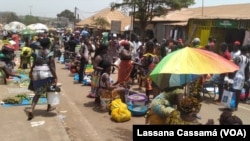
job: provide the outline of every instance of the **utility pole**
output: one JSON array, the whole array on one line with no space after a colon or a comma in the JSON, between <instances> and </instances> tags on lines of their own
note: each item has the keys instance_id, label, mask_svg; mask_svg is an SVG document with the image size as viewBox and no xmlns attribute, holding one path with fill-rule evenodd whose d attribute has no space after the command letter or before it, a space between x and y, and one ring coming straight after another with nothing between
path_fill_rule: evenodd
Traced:
<instances>
[{"instance_id":1,"label":"utility pole","mask_svg":"<svg viewBox=\"0 0 250 141\"><path fill-rule=\"evenodd\" d=\"M74 12L74 27L73 25L74 29L76 24L77 10L77 7L75 7Z\"/></svg>"},{"instance_id":2,"label":"utility pole","mask_svg":"<svg viewBox=\"0 0 250 141\"><path fill-rule=\"evenodd\" d=\"M202 0L202 16L203 18L204 6L204 0Z\"/></svg>"},{"instance_id":3,"label":"utility pole","mask_svg":"<svg viewBox=\"0 0 250 141\"><path fill-rule=\"evenodd\" d=\"M31 11L32 7L33 6L29 6L30 10L30 16L32 15L32 11L31 13L32 9Z\"/></svg>"}]
</instances>

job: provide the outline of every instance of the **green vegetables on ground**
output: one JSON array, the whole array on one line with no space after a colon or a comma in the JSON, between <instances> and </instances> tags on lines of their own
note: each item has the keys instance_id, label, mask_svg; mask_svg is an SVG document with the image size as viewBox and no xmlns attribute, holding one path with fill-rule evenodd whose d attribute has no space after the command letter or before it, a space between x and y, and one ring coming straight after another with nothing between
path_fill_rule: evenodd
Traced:
<instances>
[{"instance_id":1,"label":"green vegetables on ground","mask_svg":"<svg viewBox=\"0 0 250 141\"><path fill-rule=\"evenodd\" d=\"M2 100L4 103L9 104L19 104L23 101L21 100L27 99L25 100L30 100L31 98L26 94L19 94L13 97L9 97Z\"/></svg>"}]
</instances>

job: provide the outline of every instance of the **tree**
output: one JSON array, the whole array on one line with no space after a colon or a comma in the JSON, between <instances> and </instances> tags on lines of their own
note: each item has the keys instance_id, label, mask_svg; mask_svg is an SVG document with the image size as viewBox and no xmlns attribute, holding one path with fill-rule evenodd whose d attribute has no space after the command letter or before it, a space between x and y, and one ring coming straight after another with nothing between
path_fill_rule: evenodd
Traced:
<instances>
[{"instance_id":1,"label":"tree","mask_svg":"<svg viewBox=\"0 0 250 141\"><path fill-rule=\"evenodd\" d=\"M26 25L35 24L36 23L40 23L41 21L39 18L31 15L26 15L23 20L22 23L24 23Z\"/></svg>"},{"instance_id":2,"label":"tree","mask_svg":"<svg viewBox=\"0 0 250 141\"><path fill-rule=\"evenodd\" d=\"M154 17L158 16L165 15L171 10L178 10L182 8L187 7L191 5L195 4L194 0L122 0L124 1L119 3L113 2L111 4L111 10L117 9L120 8L128 8L133 11L131 14L133 17L133 19L137 19L143 41L144 41L145 37L145 30L147 26L152 20Z\"/></svg>"},{"instance_id":3,"label":"tree","mask_svg":"<svg viewBox=\"0 0 250 141\"><path fill-rule=\"evenodd\" d=\"M5 12L4 14L3 12L2 19L5 19L6 23L9 23L13 21L20 21L20 20L16 14L17 13L11 12Z\"/></svg>"},{"instance_id":4,"label":"tree","mask_svg":"<svg viewBox=\"0 0 250 141\"><path fill-rule=\"evenodd\" d=\"M108 26L110 26L110 24L105 18L101 17L96 17L98 18L93 17L94 24L98 27L96 28L104 29Z\"/></svg>"},{"instance_id":5,"label":"tree","mask_svg":"<svg viewBox=\"0 0 250 141\"><path fill-rule=\"evenodd\" d=\"M57 14L57 18L63 18L61 17L65 18L69 18L67 19L71 22L75 22L76 17L75 17L74 13L69 10L67 10L67 9L63 11L59 14Z\"/></svg>"}]
</instances>

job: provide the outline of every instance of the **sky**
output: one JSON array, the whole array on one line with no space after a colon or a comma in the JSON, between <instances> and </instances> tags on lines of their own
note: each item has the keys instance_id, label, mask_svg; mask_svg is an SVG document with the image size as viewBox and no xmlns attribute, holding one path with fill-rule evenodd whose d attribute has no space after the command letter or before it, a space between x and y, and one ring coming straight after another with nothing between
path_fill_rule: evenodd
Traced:
<instances>
[{"instance_id":1,"label":"sky","mask_svg":"<svg viewBox=\"0 0 250 141\"><path fill-rule=\"evenodd\" d=\"M0 0L1 5L0 6L0 12L14 12L18 15L28 15L45 17L49 17L56 18L56 15L67 9L73 12L77 9L76 12L79 16L80 19L84 19L92 15L105 8L106 8L110 7L110 3L113 2L120 2L123 0ZM192 7L202 7L202 2L204 6L212 6L229 4L250 3L250 0L195 0L195 5L189 6Z\"/></svg>"}]
</instances>

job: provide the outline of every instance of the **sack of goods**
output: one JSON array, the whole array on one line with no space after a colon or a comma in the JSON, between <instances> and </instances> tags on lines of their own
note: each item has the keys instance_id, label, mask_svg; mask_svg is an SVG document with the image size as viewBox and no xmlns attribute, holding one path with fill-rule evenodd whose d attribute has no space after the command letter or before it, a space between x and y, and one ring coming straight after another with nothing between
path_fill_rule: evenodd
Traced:
<instances>
[{"instance_id":1,"label":"sack of goods","mask_svg":"<svg viewBox=\"0 0 250 141\"><path fill-rule=\"evenodd\" d=\"M118 99L113 100L110 105L111 115L111 119L112 119L117 122L122 122L129 121L131 118L131 113L128 109L127 105L125 103L124 104L120 98L116 98Z\"/></svg>"}]
</instances>

